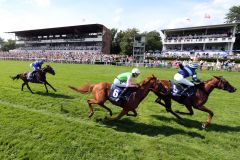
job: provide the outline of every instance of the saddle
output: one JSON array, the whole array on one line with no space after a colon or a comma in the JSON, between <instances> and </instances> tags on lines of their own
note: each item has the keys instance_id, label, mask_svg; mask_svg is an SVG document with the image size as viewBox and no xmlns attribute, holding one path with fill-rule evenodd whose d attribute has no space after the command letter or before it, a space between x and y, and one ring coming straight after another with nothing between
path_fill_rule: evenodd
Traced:
<instances>
[{"instance_id":1,"label":"saddle","mask_svg":"<svg viewBox=\"0 0 240 160\"><path fill-rule=\"evenodd\" d=\"M170 86L171 94L172 96L176 96L181 97L181 96L185 97L189 97L193 95L196 91L196 87L194 86L190 87L184 84L178 83L176 83L172 80L170 80L171 88Z\"/></svg>"},{"instance_id":2,"label":"saddle","mask_svg":"<svg viewBox=\"0 0 240 160\"><path fill-rule=\"evenodd\" d=\"M119 94L120 96L123 91L125 87L120 87L113 84L112 84L110 93L109 98L110 101L114 103L116 103L120 105L124 103L128 102L128 100L132 92L131 90L127 90L127 91L121 99L120 100L119 97ZM116 101L118 100L119 99L119 100L120 101Z\"/></svg>"}]
</instances>

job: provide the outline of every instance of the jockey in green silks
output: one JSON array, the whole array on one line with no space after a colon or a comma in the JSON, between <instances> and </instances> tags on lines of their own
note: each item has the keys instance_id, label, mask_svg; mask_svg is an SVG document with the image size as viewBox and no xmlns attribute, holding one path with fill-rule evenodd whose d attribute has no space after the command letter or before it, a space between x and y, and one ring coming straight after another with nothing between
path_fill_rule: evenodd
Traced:
<instances>
[{"instance_id":1,"label":"jockey in green silks","mask_svg":"<svg viewBox=\"0 0 240 160\"><path fill-rule=\"evenodd\" d=\"M119 87L125 87L121 94L119 96L117 100L118 101L123 98L124 95L127 91L129 87L138 87L137 85L133 84L133 78L135 78L139 76L140 74L140 70L138 68L134 68L133 70L132 68L132 72L127 72L119 74L114 80L113 84Z\"/></svg>"}]
</instances>

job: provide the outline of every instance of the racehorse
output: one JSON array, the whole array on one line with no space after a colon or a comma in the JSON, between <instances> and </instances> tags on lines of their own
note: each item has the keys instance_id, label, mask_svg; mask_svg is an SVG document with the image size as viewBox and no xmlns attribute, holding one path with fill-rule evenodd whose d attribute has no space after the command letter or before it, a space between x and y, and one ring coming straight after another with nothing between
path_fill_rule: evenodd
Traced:
<instances>
[{"instance_id":1,"label":"racehorse","mask_svg":"<svg viewBox=\"0 0 240 160\"><path fill-rule=\"evenodd\" d=\"M121 112L115 117L114 118L110 118L106 117L107 119L112 120L118 120L125 115L129 116L133 116L136 117L137 115L136 109L142 100L147 96L151 89L152 88L153 88L156 83L157 79L154 75L153 75L144 79L130 96L128 101L122 104L117 103L113 101L109 101L113 104L123 108ZM106 82L101 82L97 84L87 84L83 85L78 88L77 88L70 86L69 87L74 90L81 93L85 93L92 92L92 94L94 98L92 99L88 99L87 102L89 106L90 109L89 118L93 116L94 112L92 105L93 104L97 104L104 108L109 112L110 116L112 116L112 112L110 108L106 107L104 103L108 100L109 100L111 88L111 84ZM134 112L131 114L127 113L130 111Z\"/></svg>"},{"instance_id":2,"label":"racehorse","mask_svg":"<svg viewBox=\"0 0 240 160\"><path fill-rule=\"evenodd\" d=\"M47 82L46 77L46 73L51 73L49 74L55 75L55 71L54 70L50 65L46 65L45 67L39 70L35 73L35 75L32 80L29 80L27 79L28 75L30 72L25 72L17 75L13 77L11 77L13 80L18 79L19 79L19 78L23 80L22 88L21 90L23 91L24 86L27 85L27 87L30 91L33 95L33 93L28 83L29 82L36 83L40 83L45 85L46 92L48 93L47 85L50 86L56 93L56 89Z\"/></svg>"},{"instance_id":3,"label":"racehorse","mask_svg":"<svg viewBox=\"0 0 240 160\"><path fill-rule=\"evenodd\" d=\"M178 96L173 96L170 92L171 83L167 80L157 80L157 85L152 90L158 97L155 101L166 108L166 111L171 113L179 119L182 118L176 113L182 114L193 115L193 111L192 107L196 109L200 110L209 114L208 118L206 122L202 124L202 128L206 129L211 122L211 121L214 114L211 110L204 106L208 99L208 97L212 91L216 88L220 89L225 90L231 93L236 91L236 87L235 89L227 80L222 77L213 76L210 80L205 81L195 85L195 92L192 96L188 97ZM179 103L184 105L188 109L189 113L181 112L177 111L177 113L173 112L171 106L171 99L172 99Z\"/></svg>"}]
</instances>

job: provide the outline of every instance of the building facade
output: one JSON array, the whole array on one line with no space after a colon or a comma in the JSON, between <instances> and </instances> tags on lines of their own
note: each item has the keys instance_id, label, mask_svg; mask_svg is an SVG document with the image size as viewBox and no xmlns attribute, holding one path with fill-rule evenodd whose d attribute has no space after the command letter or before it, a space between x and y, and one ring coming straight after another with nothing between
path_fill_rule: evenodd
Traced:
<instances>
[{"instance_id":1,"label":"building facade","mask_svg":"<svg viewBox=\"0 0 240 160\"><path fill-rule=\"evenodd\" d=\"M234 43L236 38L235 35L236 31L237 23L232 23L230 24L224 24L214 25L202 26L183 28L170 29L166 29L162 30L163 34L164 34L163 45L163 52L165 53L167 52L172 53L172 52L180 54L184 52L185 54L189 54L193 52L195 53L202 54L218 54L222 52L229 54L232 54L233 46Z\"/></svg>"}]
</instances>

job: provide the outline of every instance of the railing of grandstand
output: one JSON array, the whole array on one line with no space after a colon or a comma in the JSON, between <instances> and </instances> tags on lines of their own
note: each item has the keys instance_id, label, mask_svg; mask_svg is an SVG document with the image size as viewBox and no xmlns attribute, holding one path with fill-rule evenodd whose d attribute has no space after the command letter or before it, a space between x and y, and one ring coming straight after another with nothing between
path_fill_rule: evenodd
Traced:
<instances>
[{"instance_id":1,"label":"railing of grandstand","mask_svg":"<svg viewBox=\"0 0 240 160\"><path fill-rule=\"evenodd\" d=\"M166 39L164 40L164 44L174 44L189 43L207 43L222 42L235 42L235 37L225 37L221 38L207 38L191 39L172 39L170 40Z\"/></svg>"},{"instance_id":2,"label":"railing of grandstand","mask_svg":"<svg viewBox=\"0 0 240 160\"><path fill-rule=\"evenodd\" d=\"M53 39L37 40L31 40L21 41L17 41L16 44L26 44L24 43L28 44L43 43L55 43L70 42L94 42L92 41L96 42L100 42L104 39L100 36L99 37L93 38L85 38L69 39Z\"/></svg>"}]
</instances>

